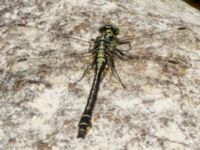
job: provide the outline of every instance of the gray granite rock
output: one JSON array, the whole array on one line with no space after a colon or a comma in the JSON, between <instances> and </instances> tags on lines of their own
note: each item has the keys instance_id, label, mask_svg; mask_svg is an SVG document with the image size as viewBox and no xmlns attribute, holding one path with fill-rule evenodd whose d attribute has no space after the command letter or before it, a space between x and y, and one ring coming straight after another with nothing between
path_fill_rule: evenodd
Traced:
<instances>
[{"instance_id":1,"label":"gray granite rock","mask_svg":"<svg viewBox=\"0 0 200 150\"><path fill-rule=\"evenodd\" d=\"M84 149L91 150L200 150L200 144L200 41L200 12L178 0L171 1L153 0L136 0L132 1L124 0L101 1L93 0L61 0L57 1L49 0L44 1L40 0L10 1L2 0L0 4L0 131L0 150L7 150L80 150ZM98 98L93 117L93 127L84 140L76 138L78 130L77 126L81 115L85 106L92 82L93 74L92 70L81 82L74 84L81 76L86 65L91 61L91 57L73 57L73 55L86 52L89 46L87 41L97 36L99 25L110 23L117 25L121 30L118 38L130 40L133 49L126 54L134 56L132 60L123 61L116 59L117 70L127 88L123 89L118 81L108 71L101 85Z\"/></svg>"}]
</instances>

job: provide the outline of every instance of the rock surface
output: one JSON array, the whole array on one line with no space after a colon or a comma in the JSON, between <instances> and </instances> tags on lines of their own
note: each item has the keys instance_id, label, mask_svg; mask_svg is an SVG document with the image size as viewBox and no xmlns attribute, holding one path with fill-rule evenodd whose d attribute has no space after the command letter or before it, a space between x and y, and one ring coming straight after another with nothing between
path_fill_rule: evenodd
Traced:
<instances>
[{"instance_id":1,"label":"rock surface","mask_svg":"<svg viewBox=\"0 0 200 150\"><path fill-rule=\"evenodd\" d=\"M61 0L57 1L49 0L38 0L10 1L2 0L0 4L0 130L0 150L27 150L31 149L44 150L127 150L200 150L200 144L200 37L200 12L192 8L182 1L142 0L129 1L125 0L100 1L94 0ZM90 57L72 57L73 55L87 51L89 44L85 42L98 35L98 26L107 23L114 23L121 29L119 39L129 39L133 48L128 54L134 56L131 60L124 61L116 60L116 68L126 86L124 90L116 79L108 72L102 82L93 118L93 127L84 140L76 138L77 134L77 125L86 103L92 82L93 73L88 74L82 81L74 84L81 76L86 65L91 61Z\"/></svg>"}]
</instances>

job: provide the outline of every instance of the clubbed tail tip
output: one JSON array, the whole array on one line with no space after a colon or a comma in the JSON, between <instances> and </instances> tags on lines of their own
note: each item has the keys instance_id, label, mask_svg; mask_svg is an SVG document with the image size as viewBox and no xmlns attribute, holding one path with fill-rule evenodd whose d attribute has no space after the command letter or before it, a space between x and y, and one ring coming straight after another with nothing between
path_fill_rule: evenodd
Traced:
<instances>
[{"instance_id":1,"label":"clubbed tail tip","mask_svg":"<svg viewBox=\"0 0 200 150\"><path fill-rule=\"evenodd\" d=\"M84 139L86 134L84 131L79 131L77 137L77 138L81 138Z\"/></svg>"},{"instance_id":2,"label":"clubbed tail tip","mask_svg":"<svg viewBox=\"0 0 200 150\"><path fill-rule=\"evenodd\" d=\"M91 127L92 126L90 121L91 119L91 115L89 114L83 114L80 121L78 125L79 129L78 133L77 138L81 138L84 139L87 133Z\"/></svg>"}]
</instances>

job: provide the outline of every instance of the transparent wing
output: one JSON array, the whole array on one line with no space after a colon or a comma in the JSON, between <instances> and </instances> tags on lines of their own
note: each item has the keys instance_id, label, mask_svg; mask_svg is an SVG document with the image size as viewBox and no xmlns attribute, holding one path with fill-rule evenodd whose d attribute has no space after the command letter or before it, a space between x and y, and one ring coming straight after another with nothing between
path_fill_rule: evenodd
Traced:
<instances>
[{"instance_id":1,"label":"transparent wing","mask_svg":"<svg viewBox=\"0 0 200 150\"><path fill-rule=\"evenodd\" d=\"M90 43L90 40L81 38L67 34L62 34L41 32L41 36L45 36L45 34L49 34L48 38L53 41L48 50L38 45L32 45L34 50L29 51L22 49L18 48L17 52L14 56L8 59L8 64L5 70L5 72L10 75L2 79L1 83L11 81L12 75L17 76L16 87L24 87L27 83L36 84L41 84L46 86L55 85L65 85L80 78L86 65L91 63L93 57L88 51ZM115 61L117 70L121 76L122 80L129 74L132 76L135 73L142 73L146 67L153 63L155 65L160 65L162 70L169 70L170 68L165 66L177 65L182 66L189 66L185 63L188 58L181 57L177 58L172 55L177 49L181 49L182 46L191 45L190 43L195 40L195 36L190 36L193 34L190 29L186 28L176 28L176 29L164 31L159 32L149 33L142 31L135 35L137 36L125 36L122 38L118 38L122 41L126 41L130 42L131 48L130 50L126 50L129 48L129 44L121 44L117 47L127 56L121 56L125 59L119 59L119 56L114 56ZM130 72L130 68L133 70L131 75ZM133 63L136 65L128 65ZM122 60L128 60L126 61L120 61ZM125 82L125 84L130 82Z\"/></svg>"},{"instance_id":2,"label":"transparent wing","mask_svg":"<svg viewBox=\"0 0 200 150\"><path fill-rule=\"evenodd\" d=\"M86 65L91 63L93 56L88 51L89 47L89 43L86 41L81 41L79 38L67 37L63 34L58 34L53 32L49 32L38 29L34 27L27 27L17 26L11 30L9 40L12 40L12 38L19 43L16 47L12 47L6 50L5 59L1 72L0 84L1 92L1 97L5 91L20 91L21 88L25 88L27 85L32 86L38 85L38 86L47 86L45 87L58 86L65 87L77 81L81 76ZM17 36L12 37L13 32Z\"/></svg>"},{"instance_id":3,"label":"transparent wing","mask_svg":"<svg viewBox=\"0 0 200 150\"><path fill-rule=\"evenodd\" d=\"M173 84L171 77L175 77L180 78L185 74L187 70L191 65L188 57L184 57L189 54L183 55L192 51L186 51L186 47L191 50L191 49L195 49L192 43L195 43L198 38L190 29L186 28L179 28L172 30L159 32L151 34L142 33L142 38L135 37L119 38L126 44L119 45L118 49L120 49L122 54L115 55L116 68L125 84L133 85L136 78L148 78L162 80L158 78L159 74L163 74L163 78ZM128 40L131 44L131 50L129 50L129 43L126 43ZM198 53L197 56L198 58Z\"/></svg>"},{"instance_id":4,"label":"transparent wing","mask_svg":"<svg viewBox=\"0 0 200 150\"><path fill-rule=\"evenodd\" d=\"M172 39L177 38L178 35L183 34L187 34L189 32L193 32L189 29L191 28L181 27L176 27L178 28L174 28L166 30L156 31L158 32L152 31L148 31L144 30L138 31L134 33L131 33L136 35L132 36L129 35L130 33L126 33L129 34L126 36L120 37L119 41L121 41L123 43L127 42L125 43L127 44L118 45L121 47L118 49L127 50L131 50L128 42L130 42L133 49L135 48L133 47L142 47L147 46L147 43L151 44L152 47L154 43L157 42L165 40L165 39L168 40ZM123 49L124 46L126 46L127 47Z\"/></svg>"},{"instance_id":5,"label":"transparent wing","mask_svg":"<svg viewBox=\"0 0 200 150\"><path fill-rule=\"evenodd\" d=\"M77 59L72 59L68 57L63 57L63 59L58 57L49 57L47 58L43 57L31 58L26 57L14 60L10 60L10 62L5 71L4 77L2 78L1 83L1 90L6 89L8 88L4 86L6 82L6 86L10 81L13 84L12 87L14 91L18 91L22 88L26 87L26 85L38 85L45 86L49 88L52 86L61 87L68 86L69 83L73 83L80 78L83 71L88 62L90 62L89 60L85 61Z\"/></svg>"},{"instance_id":6,"label":"transparent wing","mask_svg":"<svg viewBox=\"0 0 200 150\"><path fill-rule=\"evenodd\" d=\"M127 73L129 73L128 64L134 64L135 68L132 68L134 73L142 73L142 71L148 72L147 66L155 66L159 65L160 69L164 71L169 70L173 70L176 74L180 74L180 70L185 70L189 65L187 59L183 57L172 56L177 50L181 48L181 46L190 45L191 41L191 38L186 38L189 34L193 34L190 29L182 27L178 27L180 28L176 28L168 30L148 33L146 31L142 31L136 36L127 36L123 38L119 38L119 41L125 44L119 44L117 48L123 52L123 55L114 55L116 70L117 68L118 72L122 79L127 77ZM71 48L75 51L72 53L64 53L63 56L65 60L68 59L72 62L80 61L81 63L73 67L80 68L79 70L83 71L85 69L82 67L81 69L80 67L81 65L84 66L88 64L92 59L92 57L89 58L89 60L86 59L89 54L87 53L90 42L88 39L81 39L77 37L73 36L65 35L64 37L69 39L70 43L76 46ZM80 48L85 50L84 51L76 51L78 43L81 45ZM87 49L84 49L84 47L87 47ZM63 58L59 56L58 58ZM83 46L83 42L85 45ZM125 60L127 61L120 61ZM118 57L121 56L121 58ZM195 35L194 38L195 40ZM109 79L110 81L110 76Z\"/></svg>"}]
</instances>

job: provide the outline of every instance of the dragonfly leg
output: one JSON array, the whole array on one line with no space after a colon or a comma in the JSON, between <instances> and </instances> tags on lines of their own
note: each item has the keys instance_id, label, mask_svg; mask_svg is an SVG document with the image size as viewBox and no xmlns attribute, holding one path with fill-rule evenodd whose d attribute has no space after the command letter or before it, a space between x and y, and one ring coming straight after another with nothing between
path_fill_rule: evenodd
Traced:
<instances>
[{"instance_id":1,"label":"dragonfly leg","mask_svg":"<svg viewBox=\"0 0 200 150\"><path fill-rule=\"evenodd\" d=\"M122 81L120 77L115 68L115 64L113 58L112 60L111 56L109 56L108 61L108 62L111 67L111 71L114 76L121 84L123 88L127 88L126 87Z\"/></svg>"},{"instance_id":2,"label":"dragonfly leg","mask_svg":"<svg viewBox=\"0 0 200 150\"><path fill-rule=\"evenodd\" d=\"M90 69L94 67L94 60L91 64L87 65L86 69L84 70L83 74L80 79L75 82L74 84L76 84L81 81Z\"/></svg>"},{"instance_id":3,"label":"dragonfly leg","mask_svg":"<svg viewBox=\"0 0 200 150\"><path fill-rule=\"evenodd\" d=\"M102 82L102 81L105 77L108 70L108 67L107 67L103 70L102 75L100 79L100 82Z\"/></svg>"},{"instance_id":4,"label":"dragonfly leg","mask_svg":"<svg viewBox=\"0 0 200 150\"><path fill-rule=\"evenodd\" d=\"M80 53L76 54L78 53L73 53L65 55L66 56L73 58L82 57L87 57L92 55L95 53L92 51L88 51L90 52L84 52Z\"/></svg>"},{"instance_id":5,"label":"dragonfly leg","mask_svg":"<svg viewBox=\"0 0 200 150\"><path fill-rule=\"evenodd\" d=\"M125 41L122 40L120 42L118 39L117 43L120 45L123 45L128 44L128 47L130 47L126 50L122 50L125 51L130 51L132 48L130 41L123 40Z\"/></svg>"},{"instance_id":6,"label":"dragonfly leg","mask_svg":"<svg viewBox=\"0 0 200 150\"><path fill-rule=\"evenodd\" d=\"M95 40L94 39L90 39L88 51L91 52L93 52L95 50L94 47L94 42Z\"/></svg>"},{"instance_id":7,"label":"dragonfly leg","mask_svg":"<svg viewBox=\"0 0 200 150\"><path fill-rule=\"evenodd\" d=\"M122 60L126 61L127 60L132 59L132 56L127 55L123 53L120 49L114 49L116 50L112 52L115 56Z\"/></svg>"}]
</instances>

